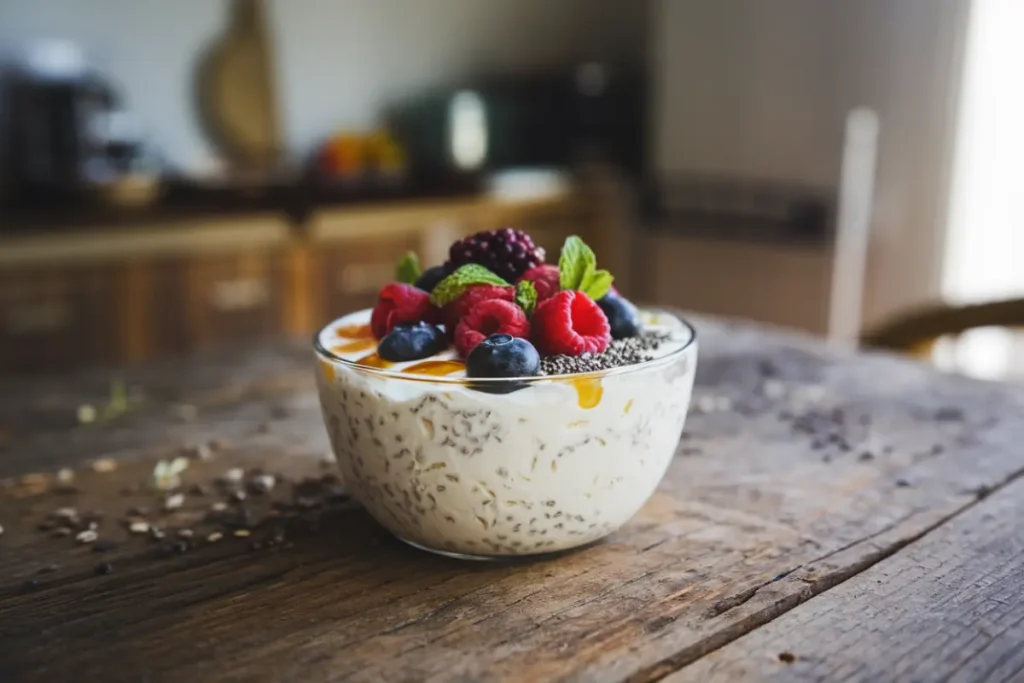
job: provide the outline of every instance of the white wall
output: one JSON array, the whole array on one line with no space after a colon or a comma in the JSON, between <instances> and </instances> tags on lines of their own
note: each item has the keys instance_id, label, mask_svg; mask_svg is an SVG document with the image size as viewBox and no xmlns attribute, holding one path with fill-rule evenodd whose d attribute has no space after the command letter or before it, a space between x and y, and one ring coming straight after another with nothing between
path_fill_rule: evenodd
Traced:
<instances>
[{"instance_id":1,"label":"white wall","mask_svg":"<svg viewBox=\"0 0 1024 683\"><path fill-rule=\"evenodd\" d=\"M838 181L844 116L852 107L867 106L879 112L881 127L876 195L864 306L865 323L871 324L898 310L938 296L939 290L947 182L962 41L965 33L967 0L682 0L659 0L650 16L655 29L652 61L656 64L658 165L663 170L721 173L833 185Z\"/></svg>"},{"instance_id":2,"label":"white wall","mask_svg":"<svg viewBox=\"0 0 1024 683\"><path fill-rule=\"evenodd\" d=\"M643 57L647 3L639 0L285 0L269 0L271 21L276 40L278 88L286 141L300 154L333 128L371 126L382 103L401 92L454 81L479 72L511 71L595 59L640 61ZM175 162L186 166L203 164L209 152L194 120L191 81L197 55L221 28L226 17L227 0L0 0L0 53L15 51L37 37L71 38L116 79L153 136Z\"/></svg>"}]
</instances>

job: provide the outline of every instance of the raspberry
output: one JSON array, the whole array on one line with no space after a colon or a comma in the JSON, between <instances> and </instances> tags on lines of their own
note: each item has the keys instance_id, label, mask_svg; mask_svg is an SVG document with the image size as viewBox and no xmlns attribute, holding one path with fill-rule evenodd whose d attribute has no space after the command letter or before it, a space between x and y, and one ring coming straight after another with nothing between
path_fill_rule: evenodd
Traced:
<instances>
[{"instance_id":1,"label":"raspberry","mask_svg":"<svg viewBox=\"0 0 1024 683\"><path fill-rule=\"evenodd\" d=\"M543 355L555 355L562 354L576 356L586 353L600 353L606 349L611 339L610 328L606 315L592 299L582 292L563 289L539 304L532 317L533 343Z\"/></svg>"},{"instance_id":2,"label":"raspberry","mask_svg":"<svg viewBox=\"0 0 1024 683\"><path fill-rule=\"evenodd\" d=\"M462 265L473 263L482 265L509 282L513 282L529 269L543 262L545 255L544 249L536 246L525 232L506 228L499 230L481 232L456 242L450 247L447 267L450 272Z\"/></svg>"},{"instance_id":3,"label":"raspberry","mask_svg":"<svg viewBox=\"0 0 1024 683\"><path fill-rule=\"evenodd\" d=\"M461 319L467 315L470 310L482 301L493 299L505 300L510 302L514 300L515 291L513 287L508 286L482 285L469 286L458 299L444 307L442 314L442 319L445 325L449 337L453 337L456 328Z\"/></svg>"},{"instance_id":4,"label":"raspberry","mask_svg":"<svg viewBox=\"0 0 1024 683\"><path fill-rule=\"evenodd\" d=\"M530 333L530 324L523 310L514 303L498 299L489 299L478 303L459 323L455 332L455 346L461 357L466 357L475 346L492 334L506 334L516 337L528 338Z\"/></svg>"},{"instance_id":5,"label":"raspberry","mask_svg":"<svg viewBox=\"0 0 1024 683\"><path fill-rule=\"evenodd\" d=\"M542 301L550 297L560 290L559 278L559 272L558 267L550 264L542 264L528 269L519 279L532 281L538 293L538 302Z\"/></svg>"},{"instance_id":6,"label":"raspberry","mask_svg":"<svg viewBox=\"0 0 1024 683\"><path fill-rule=\"evenodd\" d=\"M375 338L380 340L392 330L397 324L430 320L436 316L432 310L429 300L429 294L408 284L400 283L389 283L382 288L379 294L377 303L374 308L371 315L371 330Z\"/></svg>"}]
</instances>

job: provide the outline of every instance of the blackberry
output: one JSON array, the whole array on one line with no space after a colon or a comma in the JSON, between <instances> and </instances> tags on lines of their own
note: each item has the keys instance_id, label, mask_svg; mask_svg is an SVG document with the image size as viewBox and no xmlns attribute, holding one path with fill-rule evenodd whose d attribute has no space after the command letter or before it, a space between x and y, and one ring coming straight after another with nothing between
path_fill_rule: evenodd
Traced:
<instances>
[{"instance_id":1,"label":"blackberry","mask_svg":"<svg viewBox=\"0 0 1024 683\"><path fill-rule=\"evenodd\" d=\"M493 231L483 231L454 243L450 248L447 266L450 271L463 265L471 263L482 265L509 282L514 282L529 269L542 263L545 255L544 249L536 246L526 233L508 228Z\"/></svg>"}]
</instances>

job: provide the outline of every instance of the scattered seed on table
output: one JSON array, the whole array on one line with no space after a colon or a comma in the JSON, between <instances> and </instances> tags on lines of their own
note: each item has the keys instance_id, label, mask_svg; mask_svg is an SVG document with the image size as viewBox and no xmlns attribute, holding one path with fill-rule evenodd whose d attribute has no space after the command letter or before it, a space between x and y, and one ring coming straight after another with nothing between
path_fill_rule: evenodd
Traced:
<instances>
[{"instance_id":1,"label":"scattered seed on table","mask_svg":"<svg viewBox=\"0 0 1024 683\"><path fill-rule=\"evenodd\" d=\"M97 565L94 571L96 575L107 575L112 574L114 570L113 565L108 562L104 562Z\"/></svg>"},{"instance_id":2,"label":"scattered seed on table","mask_svg":"<svg viewBox=\"0 0 1024 683\"><path fill-rule=\"evenodd\" d=\"M4 532L4 529L2 525L0 525L0 536L2 536Z\"/></svg>"},{"instance_id":3,"label":"scattered seed on table","mask_svg":"<svg viewBox=\"0 0 1024 683\"><path fill-rule=\"evenodd\" d=\"M223 478L227 481L232 483L236 483L241 482L244 477L244 469L235 467L228 470L225 473Z\"/></svg>"},{"instance_id":4,"label":"scattered seed on table","mask_svg":"<svg viewBox=\"0 0 1024 683\"><path fill-rule=\"evenodd\" d=\"M116 542L109 540L103 539L97 541L93 544L92 551L98 553L108 552L116 548L118 544Z\"/></svg>"},{"instance_id":5,"label":"scattered seed on table","mask_svg":"<svg viewBox=\"0 0 1024 683\"><path fill-rule=\"evenodd\" d=\"M224 511L228 507L226 503L222 502L217 502L211 505L211 510L218 512Z\"/></svg>"},{"instance_id":6,"label":"scattered seed on table","mask_svg":"<svg viewBox=\"0 0 1024 683\"><path fill-rule=\"evenodd\" d=\"M52 521L49 520L41 522L37 525L37 530L42 531L51 531L56 527L56 523Z\"/></svg>"},{"instance_id":7,"label":"scattered seed on table","mask_svg":"<svg viewBox=\"0 0 1024 683\"><path fill-rule=\"evenodd\" d=\"M180 493L174 494L167 497L164 502L164 510L169 511L177 509L183 505L185 497Z\"/></svg>"},{"instance_id":8,"label":"scattered seed on table","mask_svg":"<svg viewBox=\"0 0 1024 683\"><path fill-rule=\"evenodd\" d=\"M149 532L150 536L153 540L161 540L166 537L166 533L160 529L152 525Z\"/></svg>"},{"instance_id":9,"label":"scattered seed on table","mask_svg":"<svg viewBox=\"0 0 1024 683\"><path fill-rule=\"evenodd\" d=\"M64 508L59 508L52 513L52 517L57 519L70 521L73 522L77 521L79 517L77 510L71 507L66 507Z\"/></svg>"},{"instance_id":10,"label":"scattered seed on table","mask_svg":"<svg viewBox=\"0 0 1024 683\"><path fill-rule=\"evenodd\" d=\"M117 463L115 460L108 458L104 458L93 461L91 464L91 468L98 473L109 473L115 471L117 468Z\"/></svg>"},{"instance_id":11,"label":"scattered seed on table","mask_svg":"<svg viewBox=\"0 0 1024 683\"><path fill-rule=\"evenodd\" d=\"M247 529L238 529L233 532L235 537L248 537L251 535L251 531Z\"/></svg>"},{"instance_id":12,"label":"scattered seed on table","mask_svg":"<svg viewBox=\"0 0 1024 683\"><path fill-rule=\"evenodd\" d=\"M63 484L69 484L74 481L75 476L74 471L68 468L61 468L57 473L56 477L57 481Z\"/></svg>"},{"instance_id":13,"label":"scattered seed on table","mask_svg":"<svg viewBox=\"0 0 1024 683\"><path fill-rule=\"evenodd\" d=\"M83 544L93 543L97 540L98 536L95 530L90 529L78 533L75 538L76 542Z\"/></svg>"},{"instance_id":14,"label":"scattered seed on table","mask_svg":"<svg viewBox=\"0 0 1024 683\"><path fill-rule=\"evenodd\" d=\"M276 480L274 476L266 474L254 475L250 485L250 490L253 494L260 495L270 492L276 486Z\"/></svg>"},{"instance_id":15,"label":"scattered seed on table","mask_svg":"<svg viewBox=\"0 0 1024 683\"><path fill-rule=\"evenodd\" d=\"M219 532L212 532L206 538L207 543L213 543L218 541L223 538L223 534Z\"/></svg>"},{"instance_id":16,"label":"scattered seed on table","mask_svg":"<svg viewBox=\"0 0 1024 683\"><path fill-rule=\"evenodd\" d=\"M129 531L134 534L145 534L150 532L150 526L148 522L142 521L137 521L132 523L129 527Z\"/></svg>"},{"instance_id":17,"label":"scattered seed on table","mask_svg":"<svg viewBox=\"0 0 1024 683\"><path fill-rule=\"evenodd\" d=\"M65 537L71 535L72 531L69 527L58 527L52 531L51 535L56 538Z\"/></svg>"},{"instance_id":18,"label":"scattered seed on table","mask_svg":"<svg viewBox=\"0 0 1024 683\"><path fill-rule=\"evenodd\" d=\"M231 495L231 500L234 502L241 502L245 500L246 496L245 492L241 490L236 490Z\"/></svg>"},{"instance_id":19,"label":"scattered seed on table","mask_svg":"<svg viewBox=\"0 0 1024 683\"><path fill-rule=\"evenodd\" d=\"M184 528L177 531L177 536L181 538L192 538L194 534L193 530L188 528Z\"/></svg>"}]
</instances>

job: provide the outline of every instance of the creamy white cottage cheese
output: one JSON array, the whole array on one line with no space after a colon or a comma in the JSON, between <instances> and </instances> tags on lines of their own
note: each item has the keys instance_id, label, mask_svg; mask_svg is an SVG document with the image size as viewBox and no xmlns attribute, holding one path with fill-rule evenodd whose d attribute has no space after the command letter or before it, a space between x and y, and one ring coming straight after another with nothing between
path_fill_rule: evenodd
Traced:
<instances>
[{"instance_id":1,"label":"creamy white cottage cheese","mask_svg":"<svg viewBox=\"0 0 1024 683\"><path fill-rule=\"evenodd\" d=\"M645 328L672 334L648 362L595 374L532 380L513 393L488 393L467 386L464 373L449 352L431 361L450 361L440 369L451 373L436 377L408 371L421 361L366 368L350 361L377 362L373 340L365 337L369 311L358 312L329 325L319 336L318 368L318 384L325 423L347 488L379 522L404 540L437 551L478 556L510 556L560 551L603 538L626 522L650 496L663 476L678 444L691 394L698 350L690 328L669 314L644 312Z\"/></svg>"}]
</instances>

